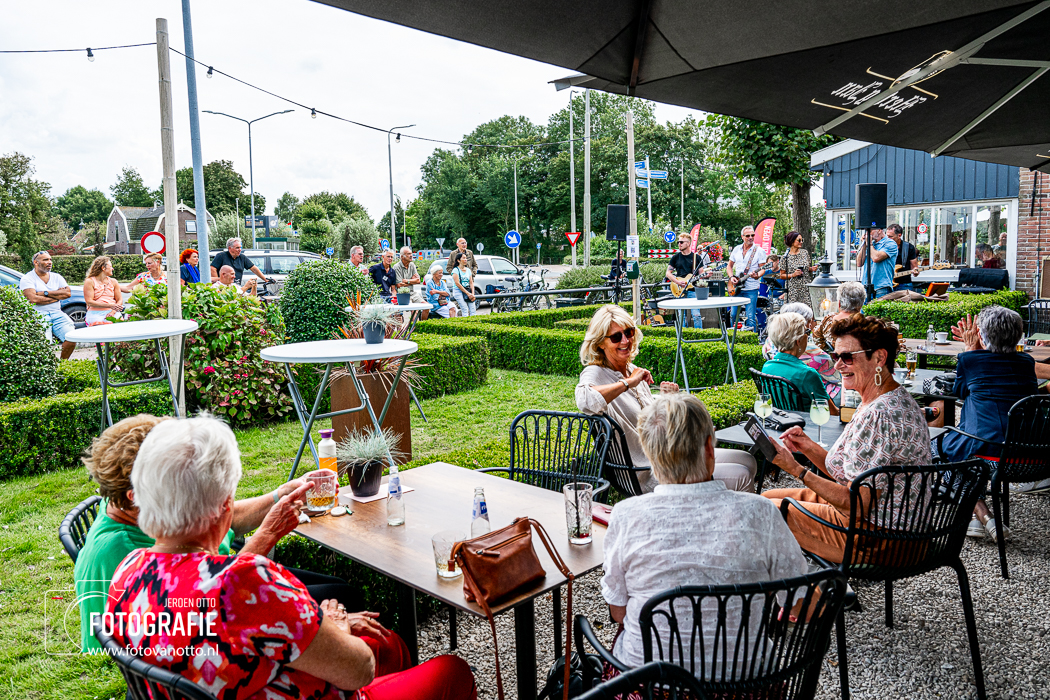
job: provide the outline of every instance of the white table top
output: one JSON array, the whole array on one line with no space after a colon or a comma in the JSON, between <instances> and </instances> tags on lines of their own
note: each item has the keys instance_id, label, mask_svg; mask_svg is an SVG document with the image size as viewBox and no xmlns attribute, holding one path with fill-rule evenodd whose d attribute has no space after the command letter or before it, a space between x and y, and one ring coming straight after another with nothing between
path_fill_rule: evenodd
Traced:
<instances>
[{"instance_id":1,"label":"white table top","mask_svg":"<svg viewBox=\"0 0 1050 700\"><path fill-rule=\"evenodd\" d=\"M151 339L183 335L197 330L199 324L195 321L182 319L156 319L154 320L137 321L99 325L74 330L67 333L66 340L79 343L101 343L122 342Z\"/></svg>"},{"instance_id":2,"label":"white table top","mask_svg":"<svg viewBox=\"0 0 1050 700\"><path fill-rule=\"evenodd\" d=\"M420 311L432 309L432 305L425 303L410 303L405 305L384 304L380 305L390 310L395 313ZM352 312L352 307L344 307L344 311L348 313Z\"/></svg>"},{"instance_id":3,"label":"white table top","mask_svg":"<svg viewBox=\"0 0 1050 700\"><path fill-rule=\"evenodd\" d=\"M710 309L730 307L747 305L751 300L746 297L711 297L699 300L685 297L659 300L658 305L659 309L676 310Z\"/></svg>"},{"instance_id":4,"label":"white table top","mask_svg":"<svg viewBox=\"0 0 1050 700\"><path fill-rule=\"evenodd\" d=\"M378 344L368 344L362 339L341 339L287 344L266 348L261 351L261 356L264 360L286 363L310 363L353 362L397 357L414 353L418 348L417 343L403 340L387 339Z\"/></svg>"}]
</instances>

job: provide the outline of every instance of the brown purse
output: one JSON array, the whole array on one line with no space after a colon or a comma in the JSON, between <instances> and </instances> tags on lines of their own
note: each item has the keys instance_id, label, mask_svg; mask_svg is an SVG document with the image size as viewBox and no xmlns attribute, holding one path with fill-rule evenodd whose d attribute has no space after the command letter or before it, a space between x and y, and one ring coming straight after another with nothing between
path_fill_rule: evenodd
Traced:
<instances>
[{"instance_id":1,"label":"brown purse","mask_svg":"<svg viewBox=\"0 0 1050 700\"><path fill-rule=\"evenodd\" d=\"M532 532L533 527L558 569L568 580L565 643L565 660L571 659L572 635L572 584L574 577L540 523L528 517L518 517L511 525L472 539L456 543L450 556L449 570L454 572L457 562L462 569L464 578L464 597L469 602L477 602L487 616L493 636L499 700L504 700L495 623L490 607L508 599L516 592L544 578L546 574L533 547ZM564 698L568 699L570 664L565 663Z\"/></svg>"}]
</instances>

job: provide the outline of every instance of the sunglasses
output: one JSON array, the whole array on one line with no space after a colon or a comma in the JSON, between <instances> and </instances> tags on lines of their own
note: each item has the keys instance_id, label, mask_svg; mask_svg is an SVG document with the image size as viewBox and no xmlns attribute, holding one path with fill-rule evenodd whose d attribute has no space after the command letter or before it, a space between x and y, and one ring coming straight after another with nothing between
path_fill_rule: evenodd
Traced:
<instances>
[{"instance_id":1,"label":"sunglasses","mask_svg":"<svg viewBox=\"0 0 1050 700\"><path fill-rule=\"evenodd\" d=\"M866 353L869 358L873 352L872 350L862 349L863 350L852 351L840 353L834 352L829 353L829 356L832 360L834 364L841 360L843 364L848 366L853 364L854 360L854 355L861 353Z\"/></svg>"},{"instance_id":2,"label":"sunglasses","mask_svg":"<svg viewBox=\"0 0 1050 700\"><path fill-rule=\"evenodd\" d=\"M746 234L742 237L745 238L753 238L754 236L754 234Z\"/></svg>"},{"instance_id":3,"label":"sunglasses","mask_svg":"<svg viewBox=\"0 0 1050 700\"><path fill-rule=\"evenodd\" d=\"M615 344L619 344L625 335L628 340L633 339L635 332L635 328L626 328L622 330L607 336L605 336Z\"/></svg>"}]
</instances>

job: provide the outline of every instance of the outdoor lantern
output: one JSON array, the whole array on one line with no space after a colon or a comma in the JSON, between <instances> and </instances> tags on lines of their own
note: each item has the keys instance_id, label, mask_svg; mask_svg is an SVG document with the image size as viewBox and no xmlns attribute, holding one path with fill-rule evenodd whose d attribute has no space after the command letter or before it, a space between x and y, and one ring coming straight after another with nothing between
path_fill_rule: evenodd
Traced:
<instances>
[{"instance_id":1,"label":"outdoor lantern","mask_svg":"<svg viewBox=\"0 0 1050 700\"><path fill-rule=\"evenodd\" d=\"M811 304L815 317L818 321L826 316L835 314L839 311L838 292L839 282L830 272L832 261L825 258L817 262L821 268L820 274L808 285Z\"/></svg>"}]
</instances>

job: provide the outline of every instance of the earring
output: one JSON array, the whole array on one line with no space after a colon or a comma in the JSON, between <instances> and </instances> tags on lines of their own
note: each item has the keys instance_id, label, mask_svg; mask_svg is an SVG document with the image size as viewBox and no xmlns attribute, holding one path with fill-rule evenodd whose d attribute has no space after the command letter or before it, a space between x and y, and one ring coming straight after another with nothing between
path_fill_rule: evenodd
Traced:
<instances>
[{"instance_id":1,"label":"earring","mask_svg":"<svg viewBox=\"0 0 1050 700\"><path fill-rule=\"evenodd\" d=\"M882 377L883 368L880 366L876 368L875 378L874 382L877 387L881 386L883 382L883 375Z\"/></svg>"}]
</instances>

